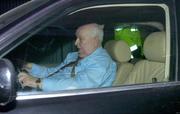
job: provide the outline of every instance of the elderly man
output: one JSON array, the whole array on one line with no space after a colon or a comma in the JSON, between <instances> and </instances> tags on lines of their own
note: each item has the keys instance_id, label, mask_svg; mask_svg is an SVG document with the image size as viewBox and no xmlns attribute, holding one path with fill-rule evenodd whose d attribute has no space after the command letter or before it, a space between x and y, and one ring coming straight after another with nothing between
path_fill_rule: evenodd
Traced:
<instances>
[{"instance_id":1,"label":"elderly man","mask_svg":"<svg viewBox=\"0 0 180 114\"><path fill-rule=\"evenodd\" d=\"M115 78L116 70L116 65L115 63L108 54L102 47L101 44L103 40L103 27L104 26L93 23L89 24L87 24L79 27L76 32L76 36L77 38L75 44L77 47L79 51L75 52L69 53L63 63L62 63L56 67L52 68L48 68L37 65L38 64L29 63L25 65L25 69L29 72L27 73L21 72L19 75L19 80L22 85L23 86L27 86L35 88L39 88L45 91L54 91L61 90L74 89L89 88L106 87L111 86L112 83Z\"/></svg>"}]
</instances>

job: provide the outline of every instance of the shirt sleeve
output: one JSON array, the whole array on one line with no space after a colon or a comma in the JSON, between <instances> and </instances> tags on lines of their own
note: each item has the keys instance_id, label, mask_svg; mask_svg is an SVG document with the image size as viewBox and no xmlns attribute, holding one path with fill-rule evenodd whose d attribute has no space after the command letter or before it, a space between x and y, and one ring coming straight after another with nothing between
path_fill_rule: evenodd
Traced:
<instances>
[{"instance_id":1,"label":"shirt sleeve","mask_svg":"<svg viewBox=\"0 0 180 114\"><path fill-rule=\"evenodd\" d=\"M50 67L50 68L42 66L35 64L34 65L33 63L32 68L29 73L33 76L39 78L43 78L47 77L52 73L58 70L62 65L62 64L59 65L55 67Z\"/></svg>"},{"instance_id":2,"label":"shirt sleeve","mask_svg":"<svg viewBox=\"0 0 180 114\"><path fill-rule=\"evenodd\" d=\"M106 69L107 67L103 67L99 65L101 64L94 64L92 65L88 65L88 68L82 71L78 72L74 78L70 77L62 78L63 79L48 78L44 78L42 81L42 89L45 91L52 91L63 90L74 89L89 88L93 88L98 87L109 77L105 77Z\"/></svg>"},{"instance_id":3,"label":"shirt sleeve","mask_svg":"<svg viewBox=\"0 0 180 114\"><path fill-rule=\"evenodd\" d=\"M77 54L78 53L72 52L74 53L69 53L65 59L61 64L54 67L46 67L35 64L32 65L32 69L28 72L33 76L39 78L43 78L47 77L55 72L61 68L61 67L70 62L75 58L76 58Z\"/></svg>"}]
</instances>

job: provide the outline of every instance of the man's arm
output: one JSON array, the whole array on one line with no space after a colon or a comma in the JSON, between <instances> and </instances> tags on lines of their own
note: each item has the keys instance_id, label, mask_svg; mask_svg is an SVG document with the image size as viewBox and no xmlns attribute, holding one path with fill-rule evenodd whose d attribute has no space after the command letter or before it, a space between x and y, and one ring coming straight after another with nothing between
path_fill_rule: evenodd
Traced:
<instances>
[{"instance_id":1,"label":"man's arm","mask_svg":"<svg viewBox=\"0 0 180 114\"><path fill-rule=\"evenodd\" d=\"M70 62L77 57L77 53L69 53L65 59L64 62L63 62L57 66L53 67L48 67L50 68L42 66L35 64L32 63L30 64L25 65L27 66L27 69L29 69L28 72L35 77L40 78L44 78L49 76L61 68L61 67Z\"/></svg>"},{"instance_id":2,"label":"man's arm","mask_svg":"<svg viewBox=\"0 0 180 114\"><path fill-rule=\"evenodd\" d=\"M42 66L36 64L32 64L32 68L29 70L29 74L30 74L35 77L39 78L43 78L47 77L54 72L58 70L61 66L61 64L55 67L50 67L50 68Z\"/></svg>"},{"instance_id":3,"label":"man's arm","mask_svg":"<svg viewBox=\"0 0 180 114\"><path fill-rule=\"evenodd\" d=\"M98 83L98 78L94 78L97 77L98 77L98 75L101 75L97 73L96 69L95 71L83 72L77 74L74 78L70 77L65 77L60 79L54 78L45 78L41 80L42 84L42 89L45 91L54 91L61 90L76 89L87 88L91 88L98 87L98 84L99 86L101 82L99 81ZM99 78L100 79L101 77L99 76Z\"/></svg>"},{"instance_id":4,"label":"man's arm","mask_svg":"<svg viewBox=\"0 0 180 114\"><path fill-rule=\"evenodd\" d=\"M92 88L101 87L101 86L105 81L109 81L109 85L110 83L111 85L114 78L115 77L109 74L111 74L113 70L108 70L111 69L108 64L107 64L102 67L101 65L103 64L95 64L92 66L87 66L87 69L80 71L78 71L77 70L76 75L74 78L70 77L64 77L59 79L51 77L52 78L45 78L41 80L42 84L42 89L45 91L53 91L62 90L75 89L88 88Z\"/></svg>"}]
</instances>

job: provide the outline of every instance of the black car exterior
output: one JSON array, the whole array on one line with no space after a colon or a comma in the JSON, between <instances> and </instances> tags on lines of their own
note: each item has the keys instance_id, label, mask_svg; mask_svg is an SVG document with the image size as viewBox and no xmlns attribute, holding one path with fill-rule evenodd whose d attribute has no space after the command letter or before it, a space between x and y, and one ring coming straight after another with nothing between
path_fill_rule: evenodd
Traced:
<instances>
[{"instance_id":1,"label":"black car exterior","mask_svg":"<svg viewBox=\"0 0 180 114\"><path fill-rule=\"evenodd\" d=\"M38 1L30 1L28 5L23 8L18 10L14 10L6 17L7 14L2 16L1 20L0 33L0 50L1 58L13 49L14 45L16 45L26 40L24 36L28 37L28 31L33 31L31 30L39 31L38 27L46 26L45 22L50 22L46 20L54 19L59 12L58 18L62 18L66 16L77 12L84 8L97 6L101 6L105 7L109 5L127 5L127 4L146 7L146 5L157 4L162 4L168 7L169 11L170 43L170 64L169 73L170 77L169 82L154 83L146 84L139 84L105 88L88 89L78 90L72 90L56 92L38 92L38 94L29 94L21 95L17 93L14 100L4 106L0 106L0 113L15 114L30 114L34 113L43 114L107 114L132 114L136 113L138 114L142 113L146 114L159 113L166 114L164 113L176 114L180 113L180 89L179 62L178 60L179 56L179 52L180 14L180 8L177 6L180 5L180 1L176 0L108 0L50 0L45 2L36 0ZM28 10L20 13L20 11L26 9ZM19 14L14 17L14 12ZM133 21L133 19L126 18L130 20L128 21ZM14 78L14 82L16 81Z\"/></svg>"}]
</instances>

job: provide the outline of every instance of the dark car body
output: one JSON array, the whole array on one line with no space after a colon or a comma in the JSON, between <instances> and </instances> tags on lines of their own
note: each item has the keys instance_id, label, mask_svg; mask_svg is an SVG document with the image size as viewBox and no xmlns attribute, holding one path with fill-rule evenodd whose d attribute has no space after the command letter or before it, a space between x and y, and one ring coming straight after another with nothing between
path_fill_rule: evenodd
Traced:
<instances>
[{"instance_id":1,"label":"dark car body","mask_svg":"<svg viewBox=\"0 0 180 114\"><path fill-rule=\"evenodd\" d=\"M179 41L180 25L180 9L178 6L180 5L180 1L176 0L56 0L42 1L35 0L31 1L27 5L23 6L4 14L0 18L0 54L1 58L2 58L19 44L28 39L28 31L39 31L38 27L46 26L50 22L46 20L54 19L58 13L59 18L62 18L80 11L84 8L100 6L103 7L114 5L114 6L119 5L121 6L129 4L129 6L134 5L137 7L136 11L142 11L138 9L139 6L144 7L151 5L153 10L153 4L164 5L168 8L169 20L170 29L167 28L165 29L170 31L170 66L169 71L170 77L169 82L142 84L127 85L123 86L103 88L88 89L51 92L39 92L36 94L19 94L17 91L16 99L4 106L0 106L0 113L15 114L61 114L132 114L136 113L138 114L142 113L146 114L159 113L180 114L180 91L179 60L178 62L179 54L179 47L180 39ZM128 9L124 9L124 11L122 18L131 22L135 19L140 22L149 18L154 18L150 15L147 15L143 18L140 13L140 16L134 15L128 18L128 13L134 10ZM80 22L71 27L74 28L84 23L88 23L89 21ZM155 15L155 20L161 20L164 16L159 15ZM104 18L103 20L100 19L96 22L108 23L108 19ZM71 23L64 23L70 28ZM59 33L54 31L54 34L61 34ZM115 19L112 21L117 21L116 16ZM98 19L98 15L95 15ZM92 21L94 19L92 15ZM53 32L50 34L53 35Z\"/></svg>"}]
</instances>

